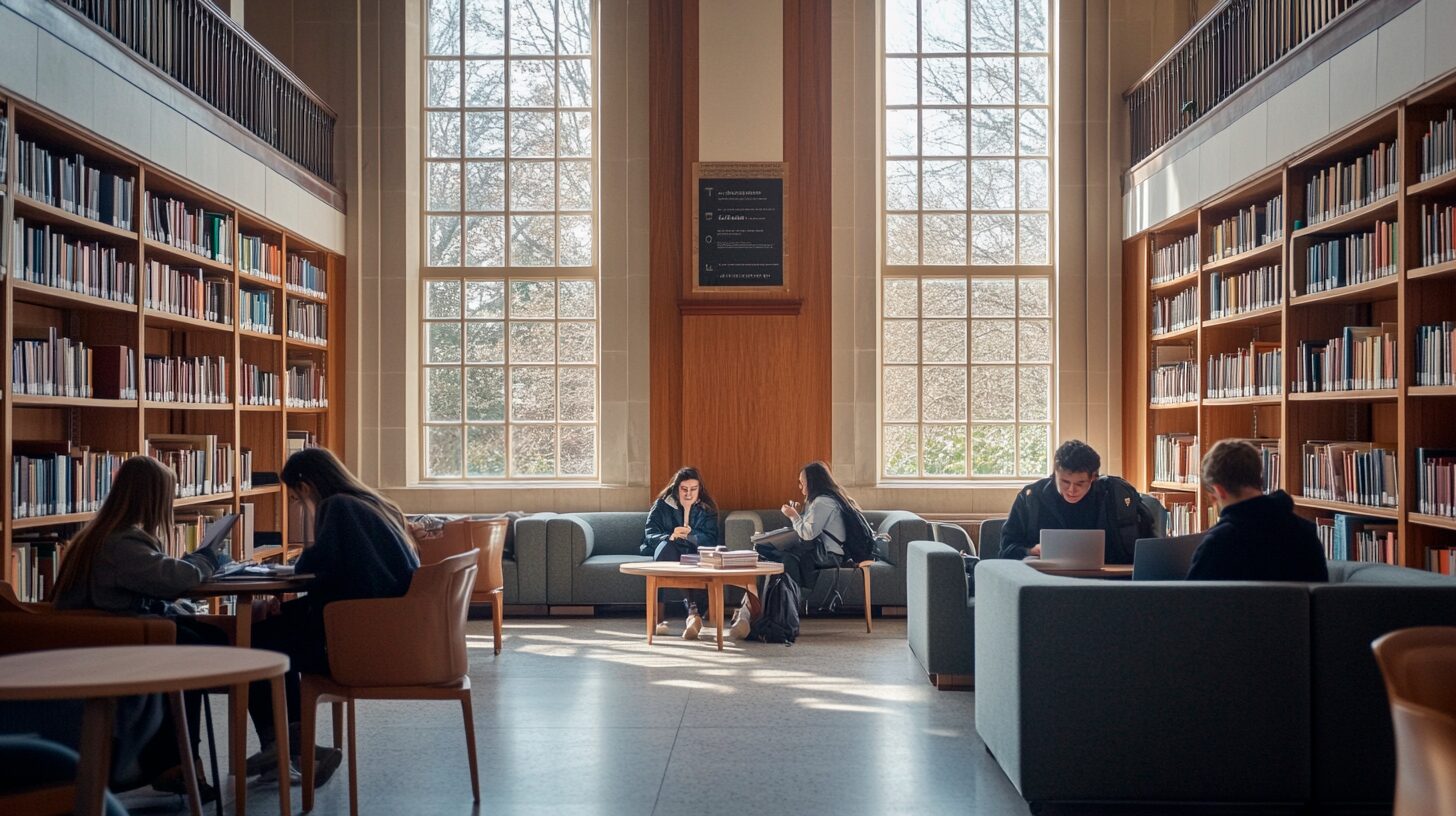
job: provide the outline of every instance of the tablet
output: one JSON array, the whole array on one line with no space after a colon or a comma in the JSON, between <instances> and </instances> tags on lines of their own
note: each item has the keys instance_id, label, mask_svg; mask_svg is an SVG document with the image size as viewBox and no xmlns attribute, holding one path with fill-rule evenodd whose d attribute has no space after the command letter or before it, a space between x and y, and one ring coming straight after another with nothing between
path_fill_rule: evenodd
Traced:
<instances>
[{"instance_id":1,"label":"tablet","mask_svg":"<svg viewBox=\"0 0 1456 816\"><path fill-rule=\"evenodd\" d=\"M239 514L227 514L220 517L207 526L204 540L196 549L200 550L210 548L214 548L226 537L236 524L239 519Z\"/></svg>"}]
</instances>

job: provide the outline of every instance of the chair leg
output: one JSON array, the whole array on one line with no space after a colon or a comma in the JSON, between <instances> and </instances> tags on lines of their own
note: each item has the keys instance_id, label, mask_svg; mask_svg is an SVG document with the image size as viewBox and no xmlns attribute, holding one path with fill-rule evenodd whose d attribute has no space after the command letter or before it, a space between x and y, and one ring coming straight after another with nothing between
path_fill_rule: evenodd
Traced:
<instances>
[{"instance_id":1,"label":"chair leg","mask_svg":"<svg viewBox=\"0 0 1456 816\"><path fill-rule=\"evenodd\" d=\"M477 805L480 801L476 744L474 730L473 709L471 695L467 689L461 696L467 751L472 785L473 800Z\"/></svg>"},{"instance_id":2,"label":"chair leg","mask_svg":"<svg viewBox=\"0 0 1456 816\"><path fill-rule=\"evenodd\" d=\"M494 654L500 654L502 646L503 612L503 591L497 590L491 593L494 641Z\"/></svg>"},{"instance_id":3,"label":"chair leg","mask_svg":"<svg viewBox=\"0 0 1456 816\"><path fill-rule=\"evenodd\" d=\"M865 621L867 633L872 633L872 614L871 591L871 575L868 566L862 564L860 568L863 576L863 588Z\"/></svg>"},{"instance_id":4,"label":"chair leg","mask_svg":"<svg viewBox=\"0 0 1456 816\"><path fill-rule=\"evenodd\" d=\"M357 765L356 742L356 710L357 702L351 698L344 705L346 711L349 773L349 796L350 816L358 816Z\"/></svg>"},{"instance_id":5,"label":"chair leg","mask_svg":"<svg viewBox=\"0 0 1456 816\"><path fill-rule=\"evenodd\" d=\"M300 681L300 748L302 787L302 812L308 812L313 809L315 792L315 751L311 748L315 743L318 696L316 688L305 674Z\"/></svg>"}]
</instances>

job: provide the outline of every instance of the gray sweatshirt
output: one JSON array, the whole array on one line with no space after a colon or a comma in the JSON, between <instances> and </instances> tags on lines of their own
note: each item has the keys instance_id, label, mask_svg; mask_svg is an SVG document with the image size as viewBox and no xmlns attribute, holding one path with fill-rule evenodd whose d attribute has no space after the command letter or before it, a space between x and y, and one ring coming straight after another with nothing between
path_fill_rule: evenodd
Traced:
<instances>
[{"instance_id":1,"label":"gray sweatshirt","mask_svg":"<svg viewBox=\"0 0 1456 816\"><path fill-rule=\"evenodd\" d=\"M210 551L193 552L180 559L167 557L159 540L135 527L109 534L96 554L89 577L55 600L56 609L89 608L124 614L167 614L168 602L210 578L217 566Z\"/></svg>"},{"instance_id":2,"label":"gray sweatshirt","mask_svg":"<svg viewBox=\"0 0 1456 816\"><path fill-rule=\"evenodd\" d=\"M811 541L827 531L830 535L823 538L826 550L830 553L843 556L844 552L840 543L846 538L846 532L841 509L837 501L831 497L821 495L808 505L792 523L794 529L802 540Z\"/></svg>"}]
</instances>

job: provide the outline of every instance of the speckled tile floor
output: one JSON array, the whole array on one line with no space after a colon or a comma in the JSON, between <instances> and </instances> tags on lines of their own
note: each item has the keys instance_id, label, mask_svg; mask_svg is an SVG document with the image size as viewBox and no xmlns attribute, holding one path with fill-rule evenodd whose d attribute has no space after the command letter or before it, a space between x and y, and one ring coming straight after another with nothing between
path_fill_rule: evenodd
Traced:
<instances>
[{"instance_id":1,"label":"speckled tile floor","mask_svg":"<svg viewBox=\"0 0 1456 816\"><path fill-rule=\"evenodd\" d=\"M1029 811L975 734L973 693L935 691L905 647L904 620L881 618L870 636L857 618L808 619L800 642L793 647L735 642L718 654L710 641L684 642L675 633L647 647L640 616L586 618L507 619L503 654L492 656L488 620L470 623L471 667L483 799L477 811L471 800L459 707L449 703L361 702L358 713L360 814L553 814L688 814L692 816L760 814L1024 814ZM347 814L347 780L343 768L317 795L315 814ZM136 816L182 812L179 798L134 792L122 798ZM249 814L277 814L276 787L253 785L249 797Z\"/></svg>"}]
</instances>

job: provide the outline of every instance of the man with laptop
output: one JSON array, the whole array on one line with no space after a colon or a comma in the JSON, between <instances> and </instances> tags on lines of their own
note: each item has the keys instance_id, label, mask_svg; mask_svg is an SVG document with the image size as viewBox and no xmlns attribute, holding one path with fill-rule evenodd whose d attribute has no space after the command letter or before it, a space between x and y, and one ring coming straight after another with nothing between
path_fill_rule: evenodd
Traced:
<instances>
[{"instance_id":1,"label":"man with laptop","mask_svg":"<svg viewBox=\"0 0 1456 816\"><path fill-rule=\"evenodd\" d=\"M1213 496L1220 511L1219 522L1210 528L1193 556L1187 580L1226 580L1327 582L1329 578L1324 552L1313 523L1296 515L1292 499L1282 490L1267 495L1263 492L1262 465L1258 449L1245 440L1221 440L1210 449L1201 463L1201 486Z\"/></svg>"},{"instance_id":2,"label":"man with laptop","mask_svg":"<svg viewBox=\"0 0 1456 816\"><path fill-rule=\"evenodd\" d=\"M1100 475L1100 455L1080 439L1062 443L1055 453L1053 474L1022 489L1018 494L1002 531L1001 558L1025 559L1029 556L1050 559L1051 553L1043 554L1043 543L1058 550L1059 561L1074 558L1080 563L1087 560L1087 547L1099 534L1103 542L1105 564L1132 564L1136 539L1154 535L1154 519L1134 487L1122 478Z\"/></svg>"}]
</instances>

